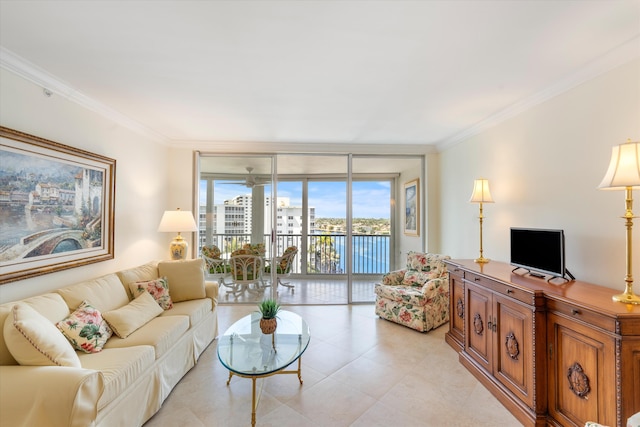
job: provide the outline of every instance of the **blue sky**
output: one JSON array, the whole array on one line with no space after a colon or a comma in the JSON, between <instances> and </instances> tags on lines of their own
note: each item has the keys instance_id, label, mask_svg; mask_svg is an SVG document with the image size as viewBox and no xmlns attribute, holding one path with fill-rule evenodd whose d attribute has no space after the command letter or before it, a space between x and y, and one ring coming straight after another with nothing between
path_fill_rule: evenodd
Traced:
<instances>
[{"instance_id":1,"label":"blue sky","mask_svg":"<svg viewBox=\"0 0 640 427\"><path fill-rule=\"evenodd\" d=\"M390 213L390 182L386 181L374 182L363 182L355 181L353 185L353 218L382 218L389 219ZM324 218L328 217L342 218L346 216L346 182L309 181L309 205L316 208L316 218ZM302 187L300 182L278 182L278 197L289 197L291 206L302 206ZM214 204L219 204L240 194L251 194L251 190L241 185L230 185L216 185ZM200 189L200 199L201 205L205 205L206 184L201 180ZM270 186L265 186L266 193L270 193Z\"/></svg>"}]
</instances>

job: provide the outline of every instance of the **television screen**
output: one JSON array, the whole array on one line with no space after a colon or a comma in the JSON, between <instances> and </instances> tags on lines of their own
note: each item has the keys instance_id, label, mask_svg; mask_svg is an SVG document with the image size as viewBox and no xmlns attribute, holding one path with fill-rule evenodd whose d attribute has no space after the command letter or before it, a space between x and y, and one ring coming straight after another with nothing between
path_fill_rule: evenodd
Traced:
<instances>
[{"instance_id":1,"label":"television screen","mask_svg":"<svg viewBox=\"0 0 640 427\"><path fill-rule=\"evenodd\" d=\"M528 229L523 228L511 228L511 264L518 267L550 274L556 276L565 277L565 272L564 234L563 230Z\"/></svg>"}]
</instances>

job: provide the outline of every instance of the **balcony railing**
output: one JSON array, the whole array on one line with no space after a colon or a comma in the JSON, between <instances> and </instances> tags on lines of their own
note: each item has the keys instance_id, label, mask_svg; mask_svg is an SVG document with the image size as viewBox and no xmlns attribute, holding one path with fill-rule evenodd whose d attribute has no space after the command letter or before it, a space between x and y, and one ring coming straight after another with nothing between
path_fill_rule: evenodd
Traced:
<instances>
[{"instance_id":1,"label":"balcony railing","mask_svg":"<svg viewBox=\"0 0 640 427\"><path fill-rule=\"evenodd\" d=\"M302 245L302 235L276 235L277 256L281 254L288 246L296 246L299 250L299 256L295 259L292 274L323 275L346 274L347 235L343 234L314 234L307 237L306 245ZM352 234L353 259L352 264L353 274L383 274L390 271L390 236L386 235ZM251 242L251 234L218 234L212 236L211 243L219 247L223 253L228 255L245 244ZM271 258L271 248L268 242L271 235L264 235L266 251L265 257ZM206 236L201 231L200 238L200 246L206 245ZM306 260L306 272L302 273L303 267L302 260Z\"/></svg>"}]
</instances>

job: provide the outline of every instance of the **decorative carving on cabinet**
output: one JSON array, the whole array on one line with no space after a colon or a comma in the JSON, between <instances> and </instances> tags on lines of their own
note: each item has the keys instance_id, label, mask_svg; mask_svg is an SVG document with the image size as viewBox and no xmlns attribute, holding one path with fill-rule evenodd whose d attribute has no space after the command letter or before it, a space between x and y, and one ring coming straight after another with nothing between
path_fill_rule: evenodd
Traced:
<instances>
[{"instance_id":1,"label":"decorative carving on cabinet","mask_svg":"<svg viewBox=\"0 0 640 427\"><path fill-rule=\"evenodd\" d=\"M506 346L507 353L512 359L516 360L518 359L519 351L519 346L518 341L513 333L514 332L509 332L506 336L505 346Z\"/></svg>"},{"instance_id":2,"label":"decorative carving on cabinet","mask_svg":"<svg viewBox=\"0 0 640 427\"><path fill-rule=\"evenodd\" d=\"M464 302L461 296L457 299L456 308L456 312L458 317L462 319L463 317L464 319Z\"/></svg>"},{"instance_id":3,"label":"decorative carving on cabinet","mask_svg":"<svg viewBox=\"0 0 640 427\"><path fill-rule=\"evenodd\" d=\"M484 327L481 315L477 312L474 317L473 326L474 324L474 332L478 335L482 335L484 328Z\"/></svg>"},{"instance_id":4,"label":"decorative carving on cabinet","mask_svg":"<svg viewBox=\"0 0 640 427\"><path fill-rule=\"evenodd\" d=\"M584 372L583 368L578 362L574 362L574 364L570 367L569 367L567 376L569 383L570 390L580 398L586 399L590 391L590 382L588 376Z\"/></svg>"}]
</instances>

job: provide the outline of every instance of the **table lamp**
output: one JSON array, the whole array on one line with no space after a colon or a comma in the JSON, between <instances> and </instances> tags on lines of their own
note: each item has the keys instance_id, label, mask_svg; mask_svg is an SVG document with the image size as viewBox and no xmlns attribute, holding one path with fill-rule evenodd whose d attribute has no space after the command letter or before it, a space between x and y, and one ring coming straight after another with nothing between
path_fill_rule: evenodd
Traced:
<instances>
[{"instance_id":1,"label":"table lamp","mask_svg":"<svg viewBox=\"0 0 640 427\"><path fill-rule=\"evenodd\" d=\"M626 195L625 200L625 214L621 217L625 219L626 233L626 262L625 291L612 297L614 301L630 304L640 304L640 298L633 293L632 260L632 234L633 218L636 218L632 211L633 201L632 190L640 188L640 142L633 142L629 139L626 143L620 144L613 147L609 167L603 179L598 188L612 190L625 190Z\"/></svg>"},{"instance_id":2,"label":"table lamp","mask_svg":"<svg viewBox=\"0 0 640 427\"><path fill-rule=\"evenodd\" d=\"M488 180L483 178L474 180L474 185L472 194L469 202L474 203L479 203L479 218L480 240L480 257L474 260L474 261L481 264L489 262L489 259L483 257L483 203L494 203L490 193Z\"/></svg>"},{"instance_id":3,"label":"table lamp","mask_svg":"<svg viewBox=\"0 0 640 427\"><path fill-rule=\"evenodd\" d=\"M170 244L170 252L172 260L182 260L186 259L188 248L188 244L181 235L181 232L193 232L198 231L197 226L191 211L181 211L179 207L174 211L165 211L162 217L160 224L158 228L158 232L177 232L178 234Z\"/></svg>"}]
</instances>

